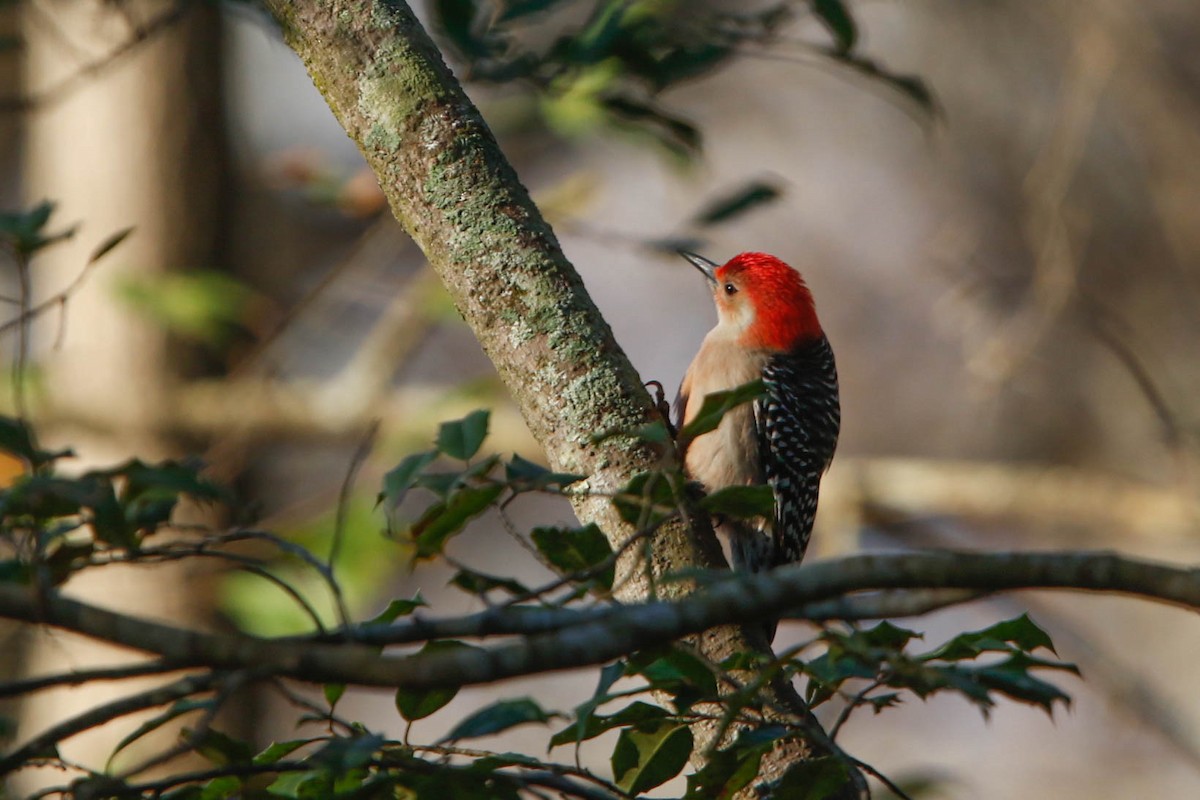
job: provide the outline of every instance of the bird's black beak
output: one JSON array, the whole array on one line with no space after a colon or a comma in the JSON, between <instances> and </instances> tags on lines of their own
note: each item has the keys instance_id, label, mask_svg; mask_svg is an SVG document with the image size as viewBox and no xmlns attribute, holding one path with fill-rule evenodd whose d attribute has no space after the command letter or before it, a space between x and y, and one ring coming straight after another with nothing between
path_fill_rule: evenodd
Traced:
<instances>
[{"instance_id":1,"label":"bird's black beak","mask_svg":"<svg viewBox=\"0 0 1200 800\"><path fill-rule=\"evenodd\" d=\"M714 286L717 282L715 272L719 265L704 257L694 253L680 250L679 254L688 261L703 274Z\"/></svg>"}]
</instances>

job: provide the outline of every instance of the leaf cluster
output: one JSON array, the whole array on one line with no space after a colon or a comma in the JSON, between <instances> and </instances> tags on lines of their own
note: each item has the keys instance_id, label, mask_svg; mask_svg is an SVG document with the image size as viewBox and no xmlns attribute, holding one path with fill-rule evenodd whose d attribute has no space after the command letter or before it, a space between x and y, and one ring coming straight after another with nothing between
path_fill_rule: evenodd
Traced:
<instances>
[{"instance_id":1,"label":"leaf cluster","mask_svg":"<svg viewBox=\"0 0 1200 800\"><path fill-rule=\"evenodd\" d=\"M844 0L786 0L748 8L641 0L454 0L435 0L430 8L434 26L455 56L465 63L468 80L500 84L519 81L536 88L544 116L553 127L567 133L588 130L600 123L613 123L648 135L676 155L689 159L701 150L701 134L694 124L669 110L659 99L664 91L717 70L741 55L769 47L787 22L807 15L820 21L830 42L817 54L903 93L927 111L933 111L932 97L918 78L894 75L873 61L857 54L858 25Z\"/></svg>"}]
</instances>

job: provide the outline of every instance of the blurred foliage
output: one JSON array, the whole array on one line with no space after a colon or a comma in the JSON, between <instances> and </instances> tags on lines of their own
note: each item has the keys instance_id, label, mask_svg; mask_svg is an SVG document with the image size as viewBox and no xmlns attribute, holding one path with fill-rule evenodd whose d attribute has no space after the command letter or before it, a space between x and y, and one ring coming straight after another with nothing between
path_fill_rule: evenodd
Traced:
<instances>
[{"instance_id":1,"label":"blurred foliage","mask_svg":"<svg viewBox=\"0 0 1200 800\"><path fill-rule=\"evenodd\" d=\"M222 350L235 342L251 338L248 327L257 294L242 282L225 273L211 270L192 270L126 278L119 282L117 289L122 300L172 333L215 350Z\"/></svg>"},{"instance_id":2,"label":"blurred foliage","mask_svg":"<svg viewBox=\"0 0 1200 800\"><path fill-rule=\"evenodd\" d=\"M807 46L811 53L866 76L904 95L930 115L936 110L931 93L917 77L896 75L856 51L859 30L849 5L840 0L792 0L747 5L671 0L501 0L431 0L429 7L435 29L453 55L465 65L465 80L493 84L521 83L533 87L540 99L543 116L552 129L569 136L591 131L602 125L613 125L648 135L676 156L689 159L701 149L702 136L694 124L669 110L661 98L667 90L715 71L750 51L761 51L776 43L784 25L807 16L819 21L829 37L828 44Z\"/></svg>"}]
</instances>

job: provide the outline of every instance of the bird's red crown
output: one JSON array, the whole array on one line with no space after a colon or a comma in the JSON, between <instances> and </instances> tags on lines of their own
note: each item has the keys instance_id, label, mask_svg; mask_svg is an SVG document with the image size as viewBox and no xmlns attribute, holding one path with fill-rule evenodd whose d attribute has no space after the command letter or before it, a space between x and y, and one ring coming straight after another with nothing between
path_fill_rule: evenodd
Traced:
<instances>
[{"instance_id":1,"label":"bird's red crown","mask_svg":"<svg viewBox=\"0 0 1200 800\"><path fill-rule=\"evenodd\" d=\"M718 303L724 293L721 288L731 283L753 303L755 311L754 323L746 332L744 337L746 344L776 350L788 350L818 338L823 334L816 312L812 294L799 272L774 256L759 252L745 252L734 257L716 270Z\"/></svg>"}]
</instances>

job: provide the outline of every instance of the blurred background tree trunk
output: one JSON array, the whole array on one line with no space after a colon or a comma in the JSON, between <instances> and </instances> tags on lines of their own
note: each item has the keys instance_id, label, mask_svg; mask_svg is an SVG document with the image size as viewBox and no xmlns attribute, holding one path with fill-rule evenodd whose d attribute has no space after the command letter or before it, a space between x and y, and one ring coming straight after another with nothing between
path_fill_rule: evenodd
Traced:
<instances>
[{"instance_id":1,"label":"blurred background tree trunk","mask_svg":"<svg viewBox=\"0 0 1200 800\"><path fill-rule=\"evenodd\" d=\"M104 420L105 425L57 426L42 433L53 443L72 446L79 456L71 468L111 464L132 456L155 460L181 453L180 443L159 434L165 394L191 363L186 349L155 322L134 312L121 298L121 286L177 271L218 266L222 259L222 195L225 177L220 61L220 19L214 4L183 4L146 0L116 2L93 1L24 5L22 32L25 41L24 94L37 102L26 118L25 205L49 199L59 204L51 228L81 225L71 241L49 249L34 264L35 294L43 298L63 289L79 273L96 247L114 232L132 226L134 234L99 265L67 306L62 331L55 316L38 322L36 344L47 399L73 419ZM186 625L208 625L211 605L199 582L179 568L167 565L140 571L108 566L72 580L70 592L105 605L165 617ZM37 631L26 642L26 671L32 674L129 660L130 655L60 634ZM29 697L20 713L20 734L28 736L52 721L82 710L79 696L69 689ZM70 742L69 758L100 767L120 735L104 727ZM65 93L55 90L83 68L141 37L146 39ZM153 26L175 12L181 18L149 36Z\"/></svg>"}]
</instances>

